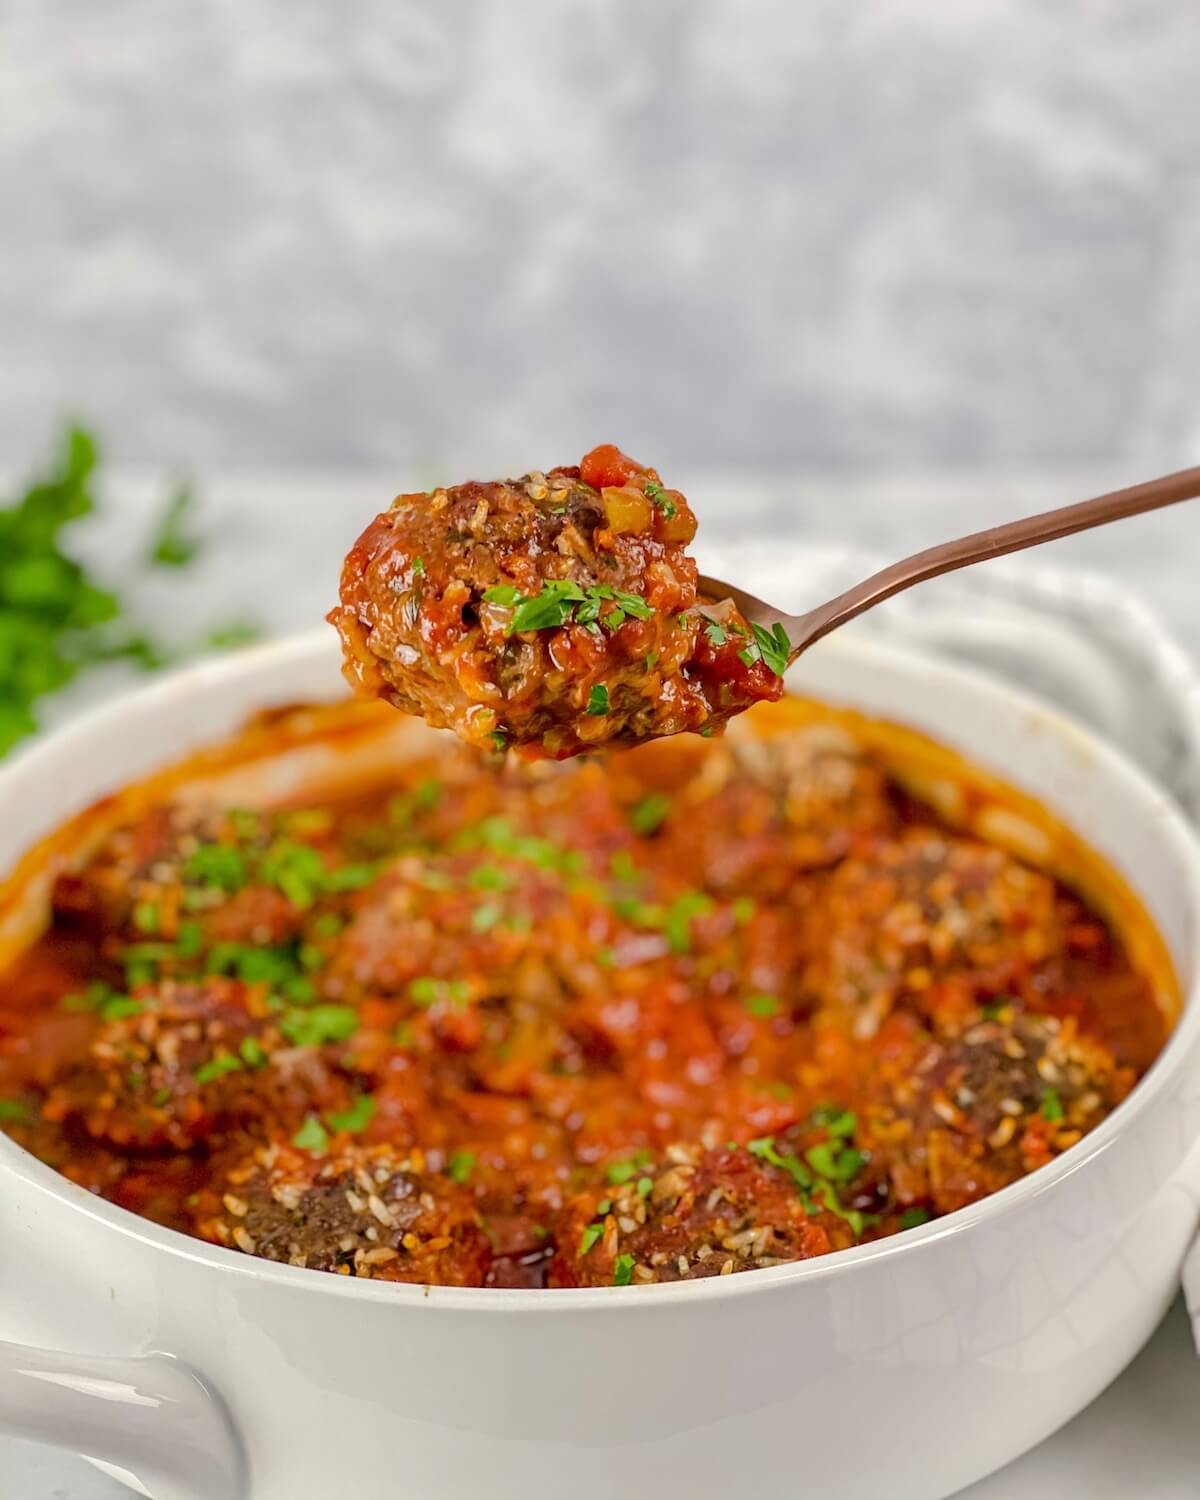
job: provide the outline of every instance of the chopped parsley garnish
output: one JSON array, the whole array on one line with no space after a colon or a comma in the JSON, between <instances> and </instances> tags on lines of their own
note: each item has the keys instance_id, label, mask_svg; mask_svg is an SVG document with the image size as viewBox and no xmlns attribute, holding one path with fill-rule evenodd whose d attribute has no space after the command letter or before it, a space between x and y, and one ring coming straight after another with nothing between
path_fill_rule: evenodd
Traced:
<instances>
[{"instance_id":1,"label":"chopped parsley garnish","mask_svg":"<svg viewBox=\"0 0 1200 1500\"><path fill-rule=\"evenodd\" d=\"M757 623L752 623L751 628L762 659L769 669L777 675L782 676L786 670L791 652L791 644L786 632L781 624L777 623L769 631Z\"/></svg>"},{"instance_id":2,"label":"chopped parsley garnish","mask_svg":"<svg viewBox=\"0 0 1200 1500\"><path fill-rule=\"evenodd\" d=\"M266 884L275 886L298 910L306 910L312 906L332 875L327 877L324 863L317 851L309 845L285 839L279 839L272 843L262 858L259 868L259 878Z\"/></svg>"},{"instance_id":3,"label":"chopped parsley garnish","mask_svg":"<svg viewBox=\"0 0 1200 1500\"><path fill-rule=\"evenodd\" d=\"M515 603L508 633L514 633L560 627L572 619L576 604L585 602L585 593L579 585L569 580L547 580L539 594L531 596L520 596Z\"/></svg>"},{"instance_id":4,"label":"chopped parsley garnish","mask_svg":"<svg viewBox=\"0 0 1200 1500\"><path fill-rule=\"evenodd\" d=\"M823 1128L833 1137L851 1137L857 1127L857 1115L852 1111L840 1109L835 1106L826 1106L815 1110L811 1116L812 1125Z\"/></svg>"},{"instance_id":5,"label":"chopped parsley garnish","mask_svg":"<svg viewBox=\"0 0 1200 1500\"><path fill-rule=\"evenodd\" d=\"M477 889L493 891L505 891L511 889L516 883L515 877L508 871L496 865L480 865L469 874L467 884Z\"/></svg>"},{"instance_id":6,"label":"chopped parsley garnish","mask_svg":"<svg viewBox=\"0 0 1200 1500\"><path fill-rule=\"evenodd\" d=\"M240 1058L231 1054L219 1054L196 1069L193 1076L198 1085L203 1086L225 1075L242 1070L245 1065Z\"/></svg>"},{"instance_id":7,"label":"chopped parsley garnish","mask_svg":"<svg viewBox=\"0 0 1200 1500\"><path fill-rule=\"evenodd\" d=\"M422 556L418 556L413 557L411 565L412 572L415 577L425 577L426 571Z\"/></svg>"},{"instance_id":8,"label":"chopped parsley garnish","mask_svg":"<svg viewBox=\"0 0 1200 1500\"><path fill-rule=\"evenodd\" d=\"M929 1221L931 1216L925 1208L913 1207L903 1211L900 1217L900 1227L905 1230L915 1228Z\"/></svg>"},{"instance_id":9,"label":"chopped parsley garnish","mask_svg":"<svg viewBox=\"0 0 1200 1500\"><path fill-rule=\"evenodd\" d=\"M653 1188L653 1179L648 1176L641 1176L636 1183L636 1190L639 1197L644 1198L649 1196Z\"/></svg>"},{"instance_id":10,"label":"chopped parsley garnish","mask_svg":"<svg viewBox=\"0 0 1200 1500\"><path fill-rule=\"evenodd\" d=\"M493 902L482 904L476 908L471 917L471 927L474 932L483 934L489 931L499 923L503 916L503 907Z\"/></svg>"},{"instance_id":11,"label":"chopped parsley garnish","mask_svg":"<svg viewBox=\"0 0 1200 1500\"><path fill-rule=\"evenodd\" d=\"M1041 1113L1046 1120L1053 1123L1063 1120L1065 1115L1064 1108L1058 1091L1053 1088L1048 1088L1043 1091L1041 1106Z\"/></svg>"},{"instance_id":12,"label":"chopped parsley garnish","mask_svg":"<svg viewBox=\"0 0 1200 1500\"><path fill-rule=\"evenodd\" d=\"M328 1150L329 1138L326 1129L315 1115L309 1115L304 1123L292 1138L292 1145L316 1154L323 1154Z\"/></svg>"},{"instance_id":13,"label":"chopped parsley garnish","mask_svg":"<svg viewBox=\"0 0 1200 1500\"><path fill-rule=\"evenodd\" d=\"M248 1068L256 1069L266 1065L269 1060L268 1055L259 1041L254 1036L249 1036L244 1039L239 1048L239 1055Z\"/></svg>"},{"instance_id":14,"label":"chopped parsley garnish","mask_svg":"<svg viewBox=\"0 0 1200 1500\"><path fill-rule=\"evenodd\" d=\"M650 1153L643 1148L638 1150L629 1158L610 1164L606 1170L607 1181L614 1186L622 1185L634 1179L650 1161Z\"/></svg>"},{"instance_id":15,"label":"chopped parsley garnish","mask_svg":"<svg viewBox=\"0 0 1200 1500\"><path fill-rule=\"evenodd\" d=\"M834 1182L848 1182L856 1176L866 1159L863 1153L852 1147L840 1147L831 1140L810 1146L805 1153L805 1160L819 1176Z\"/></svg>"},{"instance_id":16,"label":"chopped parsley garnish","mask_svg":"<svg viewBox=\"0 0 1200 1500\"><path fill-rule=\"evenodd\" d=\"M223 942L214 944L207 955L205 966L208 973L233 975L248 985L263 984L274 990L279 990L298 977L296 962L289 948Z\"/></svg>"},{"instance_id":17,"label":"chopped parsley garnish","mask_svg":"<svg viewBox=\"0 0 1200 1500\"><path fill-rule=\"evenodd\" d=\"M409 995L415 1004L425 1007L440 1003L455 1005L465 1004L470 997L470 985L464 980L448 980L430 976L421 976L411 981L409 987Z\"/></svg>"},{"instance_id":18,"label":"chopped parsley garnish","mask_svg":"<svg viewBox=\"0 0 1200 1500\"><path fill-rule=\"evenodd\" d=\"M329 1114L327 1118L330 1128L336 1132L358 1133L364 1130L371 1123L376 1111L376 1102L372 1096L364 1094L357 1094L349 1108L343 1111Z\"/></svg>"},{"instance_id":19,"label":"chopped parsley garnish","mask_svg":"<svg viewBox=\"0 0 1200 1500\"><path fill-rule=\"evenodd\" d=\"M591 687L585 713L592 716L606 716L610 710L609 692L606 684L598 683Z\"/></svg>"},{"instance_id":20,"label":"chopped parsley garnish","mask_svg":"<svg viewBox=\"0 0 1200 1500\"><path fill-rule=\"evenodd\" d=\"M157 903L144 901L135 904L132 914L133 925L141 933L148 935L156 934L159 930L160 924L160 911Z\"/></svg>"},{"instance_id":21,"label":"chopped parsley garnish","mask_svg":"<svg viewBox=\"0 0 1200 1500\"><path fill-rule=\"evenodd\" d=\"M710 912L713 904L710 898L697 890L681 894L667 911L663 925L671 953L680 954L688 952L691 947L691 925L693 918Z\"/></svg>"},{"instance_id":22,"label":"chopped parsley garnish","mask_svg":"<svg viewBox=\"0 0 1200 1500\"><path fill-rule=\"evenodd\" d=\"M87 985L84 991L71 993L64 996L60 1004L64 1010L74 1013L82 1013L99 1011L102 1005L116 994L109 984L101 980L94 980Z\"/></svg>"},{"instance_id":23,"label":"chopped parsley garnish","mask_svg":"<svg viewBox=\"0 0 1200 1500\"><path fill-rule=\"evenodd\" d=\"M634 807L630 814L630 824L634 832L640 836L648 837L657 831L670 814L672 805L671 800L667 795L657 792L652 792L643 797Z\"/></svg>"},{"instance_id":24,"label":"chopped parsley garnish","mask_svg":"<svg viewBox=\"0 0 1200 1500\"><path fill-rule=\"evenodd\" d=\"M634 1256L624 1253L617 1256L614 1267L613 1284L617 1286L625 1286L631 1283L636 1262Z\"/></svg>"},{"instance_id":25,"label":"chopped parsley garnish","mask_svg":"<svg viewBox=\"0 0 1200 1500\"><path fill-rule=\"evenodd\" d=\"M757 909L757 904L752 898L744 897L734 899L730 909L736 924L743 927L755 916Z\"/></svg>"},{"instance_id":26,"label":"chopped parsley garnish","mask_svg":"<svg viewBox=\"0 0 1200 1500\"><path fill-rule=\"evenodd\" d=\"M666 494L663 486L657 481L647 480L644 486L644 492L647 498L662 511L665 518L669 520L676 516L678 508L674 500Z\"/></svg>"},{"instance_id":27,"label":"chopped parsley garnish","mask_svg":"<svg viewBox=\"0 0 1200 1500\"><path fill-rule=\"evenodd\" d=\"M381 866L372 862L365 862L342 865L324 874L321 884L326 892L336 894L362 889L371 884L379 875Z\"/></svg>"},{"instance_id":28,"label":"chopped parsley garnish","mask_svg":"<svg viewBox=\"0 0 1200 1500\"><path fill-rule=\"evenodd\" d=\"M512 607L522 597L515 586L506 584L494 586L485 591L482 596L484 601L504 607Z\"/></svg>"},{"instance_id":29,"label":"chopped parsley garnish","mask_svg":"<svg viewBox=\"0 0 1200 1500\"><path fill-rule=\"evenodd\" d=\"M234 846L215 843L201 845L188 856L183 865L183 876L187 882L234 893L246 886L249 876L245 855Z\"/></svg>"},{"instance_id":30,"label":"chopped parsley garnish","mask_svg":"<svg viewBox=\"0 0 1200 1500\"><path fill-rule=\"evenodd\" d=\"M140 1014L145 1008L143 1003L127 996L114 995L100 1003L99 1010L102 1020L109 1021L127 1018Z\"/></svg>"},{"instance_id":31,"label":"chopped parsley garnish","mask_svg":"<svg viewBox=\"0 0 1200 1500\"><path fill-rule=\"evenodd\" d=\"M468 1150L460 1150L453 1153L448 1161L447 1174L457 1185L465 1185L469 1180L476 1164L476 1154Z\"/></svg>"},{"instance_id":32,"label":"chopped parsley garnish","mask_svg":"<svg viewBox=\"0 0 1200 1500\"><path fill-rule=\"evenodd\" d=\"M591 1223L586 1226L582 1232L578 1253L580 1257L586 1256L595 1245L602 1238L605 1226L601 1223Z\"/></svg>"},{"instance_id":33,"label":"chopped parsley garnish","mask_svg":"<svg viewBox=\"0 0 1200 1500\"><path fill-rule=\"evenodd\" d=\"M757 1158L785 1172L806 1197L814 1182L812 1172L793 1154L782 1154L777 1151L774 1136L769 1136L751 1140L747 1145L747 1150Z\"/></svg>"},{"instance_id":34,"label":"chopped parsley garnish","mask_svg":"<svg viewBox=\"0 0 1200 1500\"><path fill-rule=\"evenodd\" d=\"M779 1014L781 1007L778 998L769 994L757 994L747 998L745 1008L750 1015L759 1018L770 1018Z\"/></svg>"},{"instance_id":35,"label":"chopped parsley garnish","mask_svg":"<svg viewBox=\"0 0 1200 1500\"><path fill-rule=\"evenodd\" d=\"M0 1098L0 1122L10 1122L23 1121L29 1119L30 1111L28 1105L21 1100Z\"/></svg>"},{"instance_id":36,"label":"chopped parsley garnish","mask_svg":"<svg viewBox=\"0 0 1200 1500\"><path fill-rule=\"evenodd\" d=\"M728 642L729 636L723 625L717 620L705 617L706 621L704 628L704 633L709 641L715 646L720 647Z\"/></svg>"},{"instance_id":37,"label":"chopped parsley garnish","mask_svg":"<svg viewBox=\"0 0 1200 1500\"><path fill-rule=\"evenodd\" d=\"M283 1015L279 1024L284 1036L294 1045L304 1047L318 1047L347 1040L358 1027L358 1013L349 1006L330 1003L323 1003L302 1009L290 1010Z\"/></svg>"},{"instance_id":38,"label":"chopped parsley garnish","mask_svg":"<svg viewBox=\"0 0 1200 1500\"><path fill-rule=\"evenodd\" d=\"M181 922L178 928L175 946L177 955L180 959L187 960L198 957L202 949L204 940L203 929L197 921L189 919Z\"/></svg>"},{"instance_id":39,"label":"chopped parsley garnish","mask_svg":"<svg viewBox=\"0 0 1200 1500\"><path fill-rule=\"evenodd\" d=\"M739 659L748 667L760 660L776 675L782 676L786 670L791 650L791 644L782 625L777 623L770 632L757 623L752 623L753 640L738 653Z\"/></svg>"},{"instance_id":40,"label":"chopped parsley garnish","mask_svg":"<svg viewBox=\"0 0 1200 1500\"><path fill-rule=\"evenodd\" d=\"M507 747L507 736L505 732L500 730L495 730L488 733L488 738L497 752L504 752Z\"/></svg>"},{"instance_id":41,"label":"chopped parsley garnish","mask_svg":"<svg viewBox=\"0 0 1200 1500\"><path fill-rule=\"evenodd\" d=\"M545 581L540 592L534 595L523 595L511 585L498 585L486 590L482 596L485 602L512 608L513 612L508 627L509 634L561 627L572 622L587 625L599 624L614 631L629 617L646 620L652 618L654 612L643 597L605 584L583 586L571 580L550 579ZM605 612L604 605L612 605Z\"/></svg>"}]
</instances>

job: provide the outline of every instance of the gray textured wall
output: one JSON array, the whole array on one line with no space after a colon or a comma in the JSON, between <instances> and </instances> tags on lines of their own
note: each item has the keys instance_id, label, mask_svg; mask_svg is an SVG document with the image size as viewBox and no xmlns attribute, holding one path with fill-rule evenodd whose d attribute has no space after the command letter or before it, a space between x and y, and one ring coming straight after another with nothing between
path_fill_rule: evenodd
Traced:
<instances>
[{"instance_id":1,"label":"gray textured wall","mask_svg":"<svg viewBox=\"0 0 1200 1500\"><path fill-rule=\"evenodd\" d=\"M0 458L23 459L64 406L90 414L125 460L251 463L511 464L567 456L596 436L614 436L652 460L852 466L1156 464L1182 455L1200 430L1200 185L1198 179L1200 8L1193 0L503 0L364 0L351 4L210 0L180 6L120 0L0 0Z\"/></svg>"}]
</instances>

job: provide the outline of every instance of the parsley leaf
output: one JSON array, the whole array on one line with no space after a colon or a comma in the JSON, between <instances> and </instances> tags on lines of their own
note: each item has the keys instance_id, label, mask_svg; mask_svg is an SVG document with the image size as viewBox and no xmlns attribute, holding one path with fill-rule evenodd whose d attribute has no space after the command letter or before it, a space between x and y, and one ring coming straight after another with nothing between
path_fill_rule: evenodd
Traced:
<instances>
[{"instance_id":1,"label":"parsley leaf","mask_svg":"<svg viewBox=\"0 0 1200 1500\"><path fill-rule=\"evenodd\" d=\"M327 1151L329 1142L328 1134L321 1122L315 1115L309 1115L301 1127L292 1138L292 1145L316 1154L323 1154Z\"/></svg>"},{"instance_id":2,"label":"parsley leaf","mask_svg":"<svg viewBox=\"0 0 1200 1500\"><path fill-rule=\"evenodd\" d=\"M606 684L600 683L593 685L590 691L586 709L587 714L593 716L606 716L610 710L609 692Z\"/></svg>"},{"instance_id":3,"label":"parsley leaf","mask_svg":"<svg viewBox=\"0 0 1200 1500\"><path fill-rule=\"evenodd\" d=\"M197 1068L192 1076L198 1085L203 1086L225 1075L242 1070L244 1065L240 1058L231 1054L219 1054Z\"/></svg>"},{"instance_id":4,"label":"parsley leaf","mask_svg":"<svg viewBox=\"0 0 1200 1500\"><path fill-rule=\"evenodd\" d=\"M447 1165L447 1174L457 1185L465 1185L469 1180L476 1163L476 1157L474 1153L468 1150L460 1150L452 1154Z\"/></svg>"},{"instance_id":5,"label":"parsley leaf","mask_svg":"<svg viewBox=\"0 0 1200 1500\"><path fill-rule=\"evenodd\" d=\"M648 794L635 805L630 814L630 824L634 832L640 836L646 837L656 832L669 815L671 810L671 799L664 794L655 792Z\"/></svg>"},{"instance_id":6,"label":"parsley leaf","mask_svg":"<svg viewBox=\"0 0 1200 1500\"><path fill-rule=\"evenodd\" d=\"M353 1008L341 1004L323 1003L303 1009L289 1010L280 1020L280 1030L294 1046L315 1047L347 1040L358 1028L358 1014Z\"/></svg>"},{"instance_id":7,"label":"parsley leaf","mask_svg":"<svg viewBox=\"0 0 1200 1500\"><path fill-rule=\"evenodd\" d=\"M602 1238L605 1226L601 1223L591 1223L585 1227L582 1233L578 1253L580 1257L586 1256L598 1241Z\"/></svg>"},{"instance_id":8,"label":"parsley leaf","mask_svg":"<svg viewBox=\"0 0 1200 1500\"><path fill-rule=\"evenodd\" d=\"M200 553L203 545L195 536L189 535L186 524L194 508L194 495L187 484L180 486L168 502L160 519L149 553L150 561L159 566L178 568L188 566Z\"/></svg>"},{"instance_id":9,"label":"parsley leaf","mask_svg":"<svg viewBox=\"0 0 1200 1500\"><path fill-rule=\"evenodd\" d=\"M366 1129L371 1122L376 1112L376 1102L372 1096L358 1093L349 1108L343 1111L329 1114L327 1118L330 1128L338 1132L356 1133Z\"/></svg>"},{"instance_id":10,"label":"parsley leaf","mask_svg":"<svg viewBox=\"0 0 1200 1500\"><path fill-rule=\"evenodd\" d=\"M627 1254L620 1254L616 1259L614 1270L613 1282L614 1286L625 1286L631 1284L634 1268L636 1263L634 1256Z\"/></svg>"},{"instance_id":11,"label":"parsley leaf","mask_svg":"<svg viewBox=\"0 0 1200 1500\"><path fill-rule=\"evenodd\" d=\"M752 623L752 629L755 641L762 659L769 669L777 675L782 676L786 670L791 650L791 643L782 625L777 622L770 632L758 624Z\"/></svg>"}]
</instances>

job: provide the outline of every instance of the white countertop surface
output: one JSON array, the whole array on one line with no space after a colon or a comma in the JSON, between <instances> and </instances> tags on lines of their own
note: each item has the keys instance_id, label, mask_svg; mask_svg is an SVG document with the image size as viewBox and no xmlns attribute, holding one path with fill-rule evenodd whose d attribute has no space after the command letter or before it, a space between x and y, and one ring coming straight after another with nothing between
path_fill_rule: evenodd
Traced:
<instances>
[{"instance_id":1,"label":"white countertop surface","mask_svg":"<svg viewBox=\"0 0 1200 1500\"><path fill-rule=\"evenodd\" d=\"M194 570L151 574L129 590L133 611L147 621L170 620L172 637L182 641L229 617L255 618L271 632L310 626L333 601L337 559L360 526L397 488L383 476L359 475L229 475L205 485L206 507L199 519L214 541ZM911 475L877 481L816 474L764 476L749 482L715 474L702 476L689 487L708 538L719 541L752 531L778 535L801 528L825 540L845 541L895 557L950 535L1060 504L1142 476L1067 472L1053 475L972 477ZM1178 1301L1141 1356L1090 1408L1028 1455L963 1494L971 1500L1193 1500L1200 1491L1200 1370L1183 1307ZM1058 565L1108 570L1153 605L1192 652L1200 651L1200 614L1195 610L1197 546L1191 534L1200 519L1186 507L1055 545L1046 556ZM75 1457L0 1438L0 1495L5 1500L118 1500L129 1493ZM112 487L104 518L89 524L88 551L118 577L138 555L162 488L131 475ZM57 720L111 685L111 680L82 688L55 707L48 718Z\"/></svg>"}]
</instances>

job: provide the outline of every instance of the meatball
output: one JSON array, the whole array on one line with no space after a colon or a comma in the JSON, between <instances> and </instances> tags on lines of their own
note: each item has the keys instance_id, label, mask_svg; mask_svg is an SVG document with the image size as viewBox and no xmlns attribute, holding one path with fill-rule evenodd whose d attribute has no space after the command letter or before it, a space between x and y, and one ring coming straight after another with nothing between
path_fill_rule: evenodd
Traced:
<instances>
[{"instance_id":1,"label":"meatball","mask_svg":"<svg viewBox=\"0 0 1200 1500\"><path fill-rule=\"evenodd\" d=\"M714 1276L808 1258L853 1244L855 1236L848 1220L814 1201L804 1184L798 1182L782 1163L788 1160L767 1149L766 1158L742 1147L708 1151L682 1144L669 1148L662 1163L641 1165L638 1158L611 1167L608 1176L622 1179L617 1184L589 1190L570 1202L557 1229L557 1252L550 1271L551 1286L642 1284Z\"/></svg>"},{"instance_id":2,"label":"meatball","mask_svg":"<svg viewBox=\"0 0 1200 1500\"><path fill-rule=\"evenodd\" d=\"M630 744L687 730L712 730L756 700L779 698L782 641L758 637L727 602L700 610L694 561L684 551L695 532L695 518L681 493L663 488L657 474L607 445L588 454L580 464L507 481L473 482L400 497L366 529L345 560L338 605L328 616L342 637L346 676L357 691L389 701L484 748L524 747L527 754L561 759L606 744Z\"/></svg>"},{"instance_id":3,"label":"meatball","mask_svg":"<svg viewBox=\"0 0 1200 1500\"><path fill-rule=\"evenodd\" d=\"M49 1122L76 1122L89 1136L124 1150L173 1148L184 1151L217 1136L229 1124L251 1125L256 1121L302 1121L309 1109L345 1109L353 1096L349 1080L317 1049L292 1045L259 991L228 979L212 977L193 983L166 982L139 990L135 998L119 1000L118 1013L101 1025L85 1058L72 1066L48 1093L42 1113Z\"/></svg>"},{"instance_id":4,"label":"meatball","mask_svg":"<svg viewBox=\"0 0 1200 1500\"><path fill-rule=\"evenodd\" d=\"M56 921L99 944L106 956L120 963L123 943L138 943L160 965L175 973L204 946L219 944L279 945L300 937L318 902L340 884L333 868L339 860L329 814L316 808L292 813L254 813L190 804L166 804L115 830L80 871L58 877L52 896Z\"/></svg>"},{"instance_id":5,"label":"meatball","mask_svg":"<svg viewBox=\"0 0 1200 1500\"><path fill-rule=\"evenodd\" d=\"M832 878L820 925L826 935L822 955L813 967L812 984L822 1003L850 1011L856 1036L870 1038L891 1010L900 1005L953 1030L974 1011L977 1001L1019 991L1064 949L1063 923L1053 882L1000 850L932 828L916 826L897 838L880 838L867 853L845 859Z\"/></svg>"},{"instance_id":6,"label":"meatball","mask_svg":"<svg viewBox=\"0 0 1200 1500\"><path fill-rule=\"evenodd\" d=\"M207 1238L269 1260L315 1269L391 1281L461 1286L482 1286L491 1262L491 1247L470 1194L445 1179L426 1172L419 1152L404 1157L389 1146L370 1147L350 1142L321 1157L279 1143L260 1148L226 1174L219 1212L198 1227Z\"/></svg>"},{"instance_id":7,"label":"meatball","mask_svg":"<svg viewBox=\"0 0 1200 1500\"><path fill-rule=\"evenodd\" d=\"M873 1119L880 1157L888 1159L895 1203L928 1205L936 1213L948 1213L1011 1183L1073 1145L1110 1113L1133 1086L1134 1070L1119 1066L1102 1043L1080 1032L1074 1019L1022 1014L1004 1005L996 1017L979 1020L958 1036L945 1041L931 1040L913 1056L911 1070L895 1079L885 1109Z\"/></svg>"}]
</instances>

